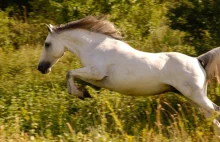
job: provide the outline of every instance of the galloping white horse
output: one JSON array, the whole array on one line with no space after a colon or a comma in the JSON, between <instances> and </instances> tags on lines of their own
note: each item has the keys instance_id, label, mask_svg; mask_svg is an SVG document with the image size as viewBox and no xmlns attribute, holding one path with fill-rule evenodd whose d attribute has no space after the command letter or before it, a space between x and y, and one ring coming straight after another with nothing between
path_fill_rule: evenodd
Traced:
<instances>
[{"instance_id":1,"label":"galloping white horse","mask_svg":"<svg viewBox=\"0 0 220 142\"><path fill-rule=\"evenodd\" d=\"M204 115L208 118L212 117L213 113L217 113L219 107L212 102L207 96L207 87L208 81L214 78L220 78L220 48L216 48L198 57L192 57L179 53L174 52L154 53L141 52L133 48L121 40L121 36L112 23L96 17L90 16L83 19L65 24L65 25L56 26L48 25L49 34L46 39L45 43L39 63L38 70L45 74L51 71L51 67L63 56L65 51L67 50L75 54L80 59L82 66L82 68L71 70L67 73L67 78L68 92L73 95L83 98L84 97L90 97L85 88L76 86L74 82L75 77L99 87L103 87L112 90L125 94L135 96L147 96L154 95L170 91L177 91L187 98L189 100L204 110ZM213 123L220 128L219 119L218 120L214 119Z\"/></svg>"}]
</instances>

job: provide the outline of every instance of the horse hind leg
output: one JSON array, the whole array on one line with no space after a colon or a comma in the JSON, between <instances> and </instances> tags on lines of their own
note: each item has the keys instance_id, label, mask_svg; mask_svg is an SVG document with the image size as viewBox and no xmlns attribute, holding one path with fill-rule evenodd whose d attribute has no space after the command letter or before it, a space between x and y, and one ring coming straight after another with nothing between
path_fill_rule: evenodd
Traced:
<instances>
[{"instance_id":1,"label":"horse hind leg","mask_svg":"<svg viewBox=\"0 0 220 142\"><path fill-rule=\"evenodd\" d=\"M220 133L220 117L217 111L219 110L219 106L218 106L211 101L206 95L202 94L200 94L200 93L195 96L197 97L186 97L189 99L198 106L203 113L207 120L208 119L213 119L213 122L212 120L213 126L213 127L216 131L217 129L218 136ZM216 118L214 119L212 118Z\"/></svg>"},{"instance_id":2,"label":"horse hind leg","mask_svg":"<svg viewBox=\"0 0 220 142\"><path fill-rule=\"evenodd\" d=\"M207 96L207 91L206 87L202 89L194 86L194 89L184 88L183 87L176 89L185 97L190 100L191 103L200 108L201 111L202 109L202 112L207 119L211 119L216 116L218 112L220 109L220 107L213 103ZM220 116L219 116L212 121L215 130L217 130L219 136L220 132Z\"/></svg>"}]
</instances>

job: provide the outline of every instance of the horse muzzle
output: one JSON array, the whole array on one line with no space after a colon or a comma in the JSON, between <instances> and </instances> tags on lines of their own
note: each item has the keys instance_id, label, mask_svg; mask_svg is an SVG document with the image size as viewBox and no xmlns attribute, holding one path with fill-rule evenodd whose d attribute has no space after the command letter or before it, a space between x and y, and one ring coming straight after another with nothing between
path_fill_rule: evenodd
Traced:
<instances>
[{"instance_id":1,"label":"horse muzzle","mask_svg":"<svg viewBox=\"0 0 220 142\"><path fill-rule=\"evenodd\" d=\"M40 62L38 66L38 70L42 73L45 74L51 71L51 67L50 69L51 65L51 63L49 62Z\"/></svg>"}]
</instances>

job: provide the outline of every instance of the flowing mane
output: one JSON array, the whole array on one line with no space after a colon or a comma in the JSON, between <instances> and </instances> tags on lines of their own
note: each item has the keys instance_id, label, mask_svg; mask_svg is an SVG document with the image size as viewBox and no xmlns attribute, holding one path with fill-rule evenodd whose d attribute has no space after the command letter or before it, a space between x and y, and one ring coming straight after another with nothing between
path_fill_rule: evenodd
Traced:
<instances>
[{"instance_id":1,"label":"flowing mane","mask_svg":"<svg viewBox=\"0 0 220 142\"><path fill-rule=\"evenodd\" d=\"M105 20L102 17L88 16L84 18L76 21L70 22L69 23L57 26L54 29L54 31L58 33L66 30L73 29L78 29L78 28L87 30L98 33L104 34L116 39L121 39L122 37L120 32L115 28L114 24L110 22Z\"/></svg>"}]
</instances>

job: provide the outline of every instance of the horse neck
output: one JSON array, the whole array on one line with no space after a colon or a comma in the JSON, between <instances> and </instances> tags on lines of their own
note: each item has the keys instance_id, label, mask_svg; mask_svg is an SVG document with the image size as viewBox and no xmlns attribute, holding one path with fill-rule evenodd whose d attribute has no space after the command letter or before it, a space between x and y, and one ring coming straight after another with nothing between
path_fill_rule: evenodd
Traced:
<instances>
[{"instance_id":1,"label":"horse neck","mask_svg":"<svg viewBox=\"0 0 220 142\"><path fill-rule=\"evenodd\" d=\"M79 59L81 55L82 57L82 54L88 52L90 50L92 50L98 45L106 39L106 36L101 34L96 33L81 29L76 29L74 30L66 31L60 34L62 36L60 36L63 41L65 46L69 51L73 53L74 53Z\"/></svg>"}]
</instances>

